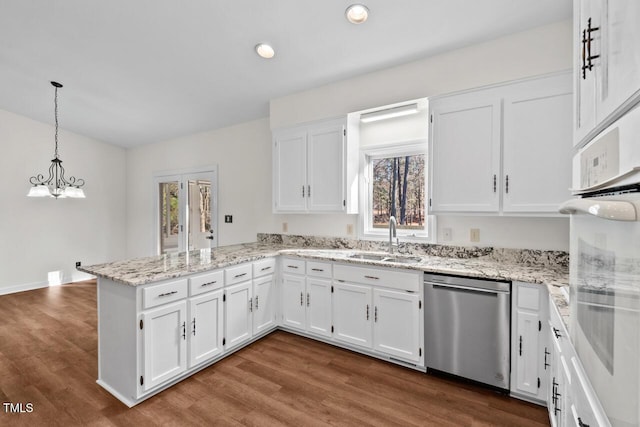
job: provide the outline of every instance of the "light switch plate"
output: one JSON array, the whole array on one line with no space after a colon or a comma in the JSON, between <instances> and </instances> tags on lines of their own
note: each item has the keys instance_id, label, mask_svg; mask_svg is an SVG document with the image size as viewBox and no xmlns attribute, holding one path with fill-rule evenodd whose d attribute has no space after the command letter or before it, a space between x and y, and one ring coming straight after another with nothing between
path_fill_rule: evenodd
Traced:
<instances>
[{"instance_id":1,"label":"light switch plate","mask_svg":"<svg viewBox=\"0 0 640 427\"><path fill-rule=\"evenodd\" d=\"M470 229L470 241L473 242L479 242L480 240L480 232L478 228L474 228Z\"/></svg>"}]
</instances>

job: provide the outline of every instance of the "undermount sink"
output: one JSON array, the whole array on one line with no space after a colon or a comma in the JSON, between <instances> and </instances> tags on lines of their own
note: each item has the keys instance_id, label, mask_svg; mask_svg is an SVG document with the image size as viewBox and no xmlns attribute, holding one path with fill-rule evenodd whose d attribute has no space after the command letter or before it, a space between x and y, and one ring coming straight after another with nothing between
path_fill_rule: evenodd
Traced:
<instances>
[{"instance_id":1,"label":"undermount sink","mask_svg":"<svg viewBox=\"0 0 640 427\"><path fill-rule=\"evenodd\" d=\"M381 261L386 258L387 258L387 255L371 254L353 254L349 256L349 258L356 259L366 260L377 261Z\"/></svg>"},{"instance_id":2,"label":"undermount sink","mask_svg":"<svg viewBox=\"0 0 640 427\"><path fill-rule=\"evenodd\" d=\"M350 255L349 258L354 259L359 259L363 260L376 261L398 263L408 264L412 263L416 263L421 261L421 257L403 256L384 255L378 254L365 254L359 253Z\"/></svg>"},{"instance_id":3,"label":"undermount sink","mask_svg":"<svg viewBox=\"0 0 640 427\"><path fill-rule=\"evenodd\" d=\"M385 257L385 258L381 260L385 262L404 263L416 263L421 261L421 257L407 257L395 256L391 256L389 257Z\"/></svg>"}]
</instances>

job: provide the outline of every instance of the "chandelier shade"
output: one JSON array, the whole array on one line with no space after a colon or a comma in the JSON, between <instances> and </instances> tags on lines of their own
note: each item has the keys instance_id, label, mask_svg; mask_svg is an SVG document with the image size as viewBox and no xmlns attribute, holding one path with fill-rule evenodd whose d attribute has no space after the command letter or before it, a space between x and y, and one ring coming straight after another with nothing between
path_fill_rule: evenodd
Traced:
<instances>
[{"instance_id":1,"label":"chandelier shade","mask_svg":"<svg viewBox=\"0 0 640 427\"><path fill-rule=\"evenodd\" d=\"M81 187L85 184L84 179L71 176L65 178L65 171L58 153L58 106L57 95L58 89L64 87L60 83L54 81L50 82L55 89L54 104L55 126L55 146L54 157L51 161L46 180L43 174L39 174L32 176L29 180L32 185L27 195L29 197L78 198L85 198L85 194Z\"/></svg>"}]
</instances>

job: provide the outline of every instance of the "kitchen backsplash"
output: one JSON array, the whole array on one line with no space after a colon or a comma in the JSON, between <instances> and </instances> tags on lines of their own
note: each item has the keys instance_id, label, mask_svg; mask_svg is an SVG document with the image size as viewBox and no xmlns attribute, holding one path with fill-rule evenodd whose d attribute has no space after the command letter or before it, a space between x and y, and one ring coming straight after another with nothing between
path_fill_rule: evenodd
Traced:
<instances>
[{"instance_id":1,"label":"kitchen backsplash","mask_svg":"<svg viewBox=\"0 0 640 427\"><path fill-rule=\"evenodd\" d=\"M569 267L569 253L562 251L553 251L483 247L470 247L401 242L395 252L402 254L433 256L453 258L470 258L487 257L500 262L530 266L551 267ZM261 243L275 244L300 248L348 249L368 251L386 251L389 244L385 241L375 241L328 237L258 233L257 240Z\"/></svg>"}]
</instances>

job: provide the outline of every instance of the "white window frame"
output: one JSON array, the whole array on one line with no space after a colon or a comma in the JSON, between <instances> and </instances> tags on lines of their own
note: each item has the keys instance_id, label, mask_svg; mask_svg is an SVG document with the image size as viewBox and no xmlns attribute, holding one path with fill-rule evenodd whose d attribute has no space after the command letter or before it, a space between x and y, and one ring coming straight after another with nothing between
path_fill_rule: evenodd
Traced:
<instances>
[{"instance_id":1,"label":"white window frame","mask_svg":"<svg viewBox=\"0 0 640 427\"><path fill-rule=\"evenodd\" d=\"M373 228L371 223L372 195L372 188L371 183L372 177L371 160L378 158L400 157L421 154L425 156L425 204L424 208L426 225L424 231L397 229L397 235L401 242L435 243L435 216L428 215L428 198L429 188L428 184L429 172L428 142L426 138L421 139L396 142L392 143L361 148L360 153L359 183L360 205L358 224L358 238L366 240L375 240L384 241L389 239L388 229Z\"/></svg>"}]
</instances>

